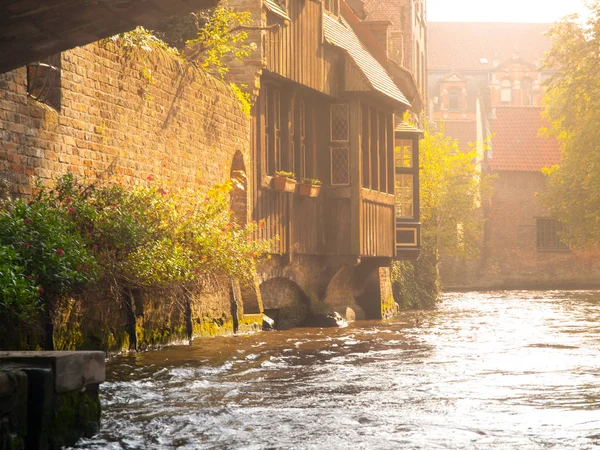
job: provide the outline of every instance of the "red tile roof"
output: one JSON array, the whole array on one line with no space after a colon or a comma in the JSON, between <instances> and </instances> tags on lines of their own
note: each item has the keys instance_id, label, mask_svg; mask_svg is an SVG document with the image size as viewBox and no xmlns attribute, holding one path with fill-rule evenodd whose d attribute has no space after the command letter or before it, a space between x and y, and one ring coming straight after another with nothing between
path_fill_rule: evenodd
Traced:
<instances>
[{"instance_id":1,"label":"red tile roof","mask_svg":"<svg viewBox=\"0 0 600 450\"><path fill-rule=\"evenodd\" d=\"M459 141L459 149L465 153L469 152L471 148L469 144L477 141L477 134L476 121L474 120L468 121L464 120L462 121L444 121L443 124L445 136Z\"/></svg>"},{"instance_id":2,"label":"red tile roof","mask_svg":"<svg viewBox=\"0 0 600 450\"><path fill-rule=\"evenodd\" d=\"M549 28L551 24L501 23L482 23L428 22L428 70L490 70L493 66L493 61L496 60L501 63L509 59L516 53L522 58L528 61L533 62L542 57L549 48L551 43L550 38L543 35ZM481 63L481 58L487 58L488 64Z\"/></svg>"},{"instance_id":3,"label":"red tile roof","mask_svg":"<svg viewBox=\"0 0 600 450\"><path fill-rule=\"evenodd\" d=\"M493 134L491 142L492 148L490 163L492 169L498 171L539 171L545 167L549 167L557 163L560 158L560 148L559 143L556 139L540 136L539 129L548 126L547 121L541 116L542 108L536 107L496 107L495 118L490 120L490 127Z\"/></svg>"}]
</instances>

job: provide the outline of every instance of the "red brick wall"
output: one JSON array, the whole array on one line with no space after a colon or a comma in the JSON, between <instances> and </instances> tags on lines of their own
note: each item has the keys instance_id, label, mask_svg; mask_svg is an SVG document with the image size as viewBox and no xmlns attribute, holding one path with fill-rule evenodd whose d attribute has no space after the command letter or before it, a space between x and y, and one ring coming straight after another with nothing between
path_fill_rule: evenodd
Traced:
<instances>
[{"instance_id":1,"label":"red brick wall","mask_svg":"<svg viewBox=\"0 0 600 450\"><path fill-rule=\"evenodd\" d=\"M0 76L0 176L13 182L16 191L22 194L31 194L32 175L48 181L68 171L92 179L113 164L113 172L117 178L134 183L152 174L183 186L206 186L228 179L232 160L237 149L242 152L248 171L250 146L250 120L241 111L228 86L161 51L144 52L126 51L112 44L104 45L95 43L63 53L61 82L62 104L58 112L28 98L26 72L24 67ZM153 77L144 76L149 70Z\"/></svg>"},{"instance_id":2,"label":"red brick wall","mask_svg":"<svg viewBox=\"0 0 600 450\"><path fill-rule=\"evenodd\" d=\"M16 192L22 195L31 194L34 176L48 183L67 171L92 180L109 168L115 178L126 183L139 183L151 174L175 185L204 188L229 179L234 155L239 152L234 169L244 167L250 173L250 118L245 115L226 84L206 75L169 54L160 51L144 52L127 51L111 44L97 43L62 53L61 108L57 111L28 98L26 68L0 75L0 177L11 181ZM68 307L56 313L55 344L62 349L74 349L83 346L118 351L129 346L128 330L134 326L140 348L186 339L187 333L181 294L154 292L136 298L136 322L127 324L122 300L102 286L82 293L72 312ZM191 299L191 330L194 335L229 333L233 331L228 280L222 280ZM95 301L99 293L104 304Z\"/></svg>"},{"instance_id":3,"label":"red brick wall","mask_svg":"<svg viewBox=\"0 0 600 450\"><path fill-rule=\"evenodd\" d=\"M536 247L536 217L546 217L547 213L536 196L545 189L545 178L542 173L526 172L506 172L497 172L493 185L494 189L489 217L486 226L486 241L479 267L468 263L468 271L453 270L448 263L442 272L446 286L455 286L466 285L482 288L530 288L534 287L547 288L560 287L581 288L600 284L600 259L595 251L538 251ZM457 264L464 266L464 261Z\"/></svg>"}]
</instances>

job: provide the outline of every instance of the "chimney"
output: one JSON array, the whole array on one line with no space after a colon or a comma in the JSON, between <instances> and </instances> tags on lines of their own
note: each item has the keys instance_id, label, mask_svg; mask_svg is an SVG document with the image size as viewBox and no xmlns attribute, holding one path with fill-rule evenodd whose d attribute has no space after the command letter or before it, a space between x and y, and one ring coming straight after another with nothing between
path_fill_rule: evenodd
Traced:
<instances>
[{"instance_id":1,"label":"chimney","mask_svg":"<svg viewBox=\"0 0 600 450\"><path fill-rule=\"evenodd\" d=\"M365 20L367 16L366 10L365 9L364 0L346 0L346 4L350 7L358 18L362 20Z\"/></svg>"},{"instance_id":2,"label":"chimney","mask_svg":"<svg viewBox=\"0 0 600 450\"><path fill-rule=\"evenodd\" d=\"M386 56L391 59L390 50L389 28L392 22L388 20L375 20L371 21L367 20L360 23L369 30L369 32L373 35L377 42L386 52Z\"/></svg>"}]
</instances>

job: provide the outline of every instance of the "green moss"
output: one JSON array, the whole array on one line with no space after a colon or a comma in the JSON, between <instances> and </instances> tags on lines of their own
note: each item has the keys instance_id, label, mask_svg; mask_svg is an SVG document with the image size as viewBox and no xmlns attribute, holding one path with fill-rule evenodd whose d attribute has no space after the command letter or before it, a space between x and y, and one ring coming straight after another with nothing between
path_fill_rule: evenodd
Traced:
<instances>
[{"instance_id":1,"label":"green moss","mask_svg":"<svg viewBox=\"0 0 600 450\"><path fill-rule=\"evenodd\" d=\"M76 323L69 326L60 328L55 330L53 338L54 342L54 346L56 350L76 350L82 348L85 340L79 324Z\"/></svg>"},{"instance_id":2,"label":"green moss","mask_svg":"<svg viewBox=\"0 0 600 450\"><path fill-rule=\"evenodd\" d=\"M238 322L238 333L245 333L256 332L262 330L262 314L247 314L242 316Z\"/></svg>"},{"instance_id":3,"label":"green moss","mask_svg":"<svg viewBox=\"0 0 600 450\"><path fill-rule=\"evenodd\" d=\"M140 323L136 324L136 335L139 349L145 349L157 347L169 344L174 342L186 340L187 338L186 324L174 325L167 322L160 327L156 328L150 327L146 327Z\"/></svg>"},{"instance_id":4,"label":"green moss","mask_svg":"<svg viewBox=\"0 0 600 450\"><path fill-rule=\"evenodd\" d=\"M438 275L436 265L436 254L432 249L423 248L421 257L416 262L404 261L395 262L392 271L392 281L393 295L395 300L403 310L414 309L431 309L435 307L439 293Z\"/></svg>"},{"instance_id":5,"label":"green moss","mask_svg":"<svg viewBox=\"0 0 600 450\"><path fill-rule=\"evenodd\" d=\"M50 448L60 448L64 446L73 445L81 436L91 437L98 432L100 424L101 407L97 389L95 389L66 393L57 396L57 403L53 413L48 432L50 444Z\"/></svg>"},{"instance_id":6,"label":"green moss","mask_svg":"<svg viewBox=\"0 0 600 450\"><path fill-rule=\"evenodd\" d=\"M396 308L396 303L394 298L391 294L387 299L381 298L381 317L384 319L388 319L392 317L397 313Z\"/></svg>"},{"instance_id":7,"label":"green moss","mask_svg":"<svg viewBox=\"0 0 600 450\"><path fill-rule=\"evenodd\" d=\"M200 319L196 319L192 324L192 337L205 337L223 335L232 334L234 328L232 319L228 318L204 318Z\"/></svg>"}]
</instances>

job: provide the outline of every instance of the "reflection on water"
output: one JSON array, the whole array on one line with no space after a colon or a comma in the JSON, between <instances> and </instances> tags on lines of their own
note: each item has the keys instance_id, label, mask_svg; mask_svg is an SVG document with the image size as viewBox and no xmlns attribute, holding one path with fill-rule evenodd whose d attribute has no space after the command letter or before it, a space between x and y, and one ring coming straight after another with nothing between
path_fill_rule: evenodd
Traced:
<instances>
[{"instance_id":1,"label":"reflection on water","mask_svg":"<svg viewBox=\"0 0 600 450\"><path fill-rule=\"evenodd\" d=\"M94 439L79 443L82 449L445 449L453 448L496 449L590 449L600 445L600 291L573 292L553 291L539 292L515 291L505 292L447 294L437 311L406 313L391 322L358 322L345 329L298 329L247 336L225 337L197 341L191 346L170 347L160 351L117 358L108 364L108 381L102 388L104 411L102 432Z\"/></svg>"}]
</instances>

